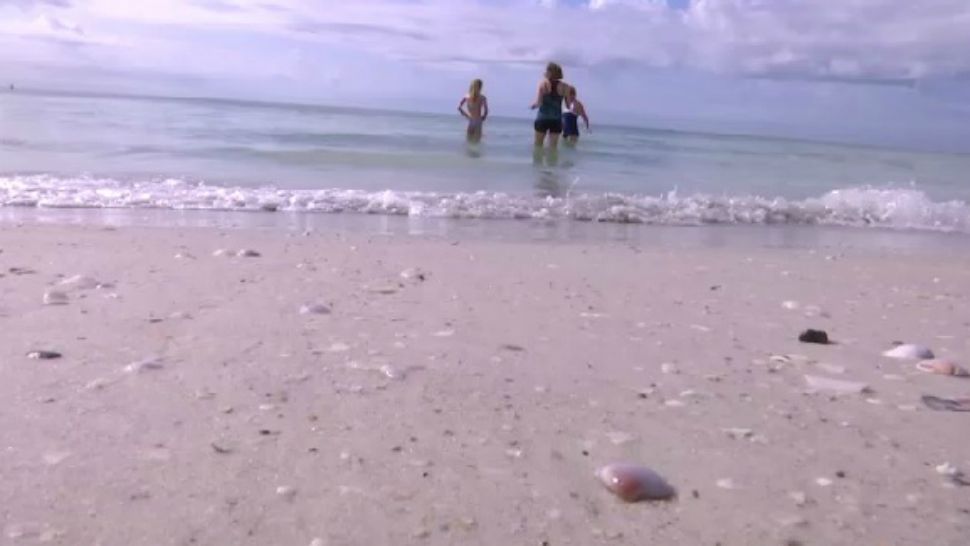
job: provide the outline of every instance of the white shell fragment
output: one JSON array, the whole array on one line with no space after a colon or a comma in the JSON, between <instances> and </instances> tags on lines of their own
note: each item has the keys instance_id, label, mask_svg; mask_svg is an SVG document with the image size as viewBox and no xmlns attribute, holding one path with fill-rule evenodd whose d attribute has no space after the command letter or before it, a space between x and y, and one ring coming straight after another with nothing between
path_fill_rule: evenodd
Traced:
<instances>
[{"instance_id":1,"label":"white shell fragment","mask_svg":"<svg viewBox=\"0 0 970 546\"><path fill-rule=\"evenodd\" d=\"M58 285L67 289L84 290L90 290L105 287L106 285L93 278L82 275L75 275L61 281Z\"/></svg>"},{"instance_id":2,"label":"white shell fragment","mask_svg":"<svg viewBox=\"0 0 970 546\"><path fill-rule=\"evenodd\" d=\"M933 359L935 355L929 348L920 345L912 344L903 344L883 353L884 356L897 359L914 360L924 360Z\"/></svg>"},{"instance_id":3,"label":"white shell fragment","mask_svg":"<svg viewBox=\"0 0 970 546\"><path fill-rule=\"evenodd\" d=\"M161 359L156 357L152 357L134 362L124 367L124 371L128 373L141 373L150 371L163 369L164 365Z\"/></svg>"},{"instance_id":4,"label":"white shell fragment","mask_svg":"<svg viewBox=\"0 0 970 546\"><path fill-rule=\"evenodd\" d=\"M417 281L419 282L424 281L428 278L428 274L424 271L418 268L410 268L405 270L400 273L400 278L411 281Z\"/></svg>"},{"instance_id":5,"label":"white shell fragment","mask_svg":"<svg viewBox=\"0 0 970 546\"><path fill-rule=\"evenodd\" d=\"M301 306L298 312L303 315L323 315L330 314L331 311L329 307L323 304L319 303L308 303Z\"/></svg>"},{"instance_id":6,"label":"white shell fragment","mask_svg":"<svg viewBox=\"0 0 970 546\"><path fill-rule=\"evenodd\" d=\"M824 391L836 394L858 394L871 391L869 387L866 383L851 381L847 381L818 376L806 375L804 377L809 388L816 391Z\"/></svg>"}]
</instances>

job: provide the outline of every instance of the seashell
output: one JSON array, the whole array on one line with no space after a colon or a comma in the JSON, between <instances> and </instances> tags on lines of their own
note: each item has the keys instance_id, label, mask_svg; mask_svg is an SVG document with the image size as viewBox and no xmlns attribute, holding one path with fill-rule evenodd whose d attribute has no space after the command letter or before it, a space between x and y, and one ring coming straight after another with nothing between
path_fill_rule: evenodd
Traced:
<instances>
[{"instance_id":1,"label":"seashell","mask_svg":"<svg viewBox=\"0 0 970 546\"><path fill-rule=\"evenodd\" d=\"M81 275L75 275L61 281L58 285L68 288L72 288L78 290L87 290L96 289L102 287L103 283L100 282L93 278Z\"/></svg>"},{"instance_id":2,"label":"seashell","mask_svg":"<svg viewBox=\"0 0 970 546\"><path fill-rule=\"evenodd\" d=\"M804 376L807 385L813 390L820 391L826 391L838 394L858 394L868 392L872 389L864 383L860 382L839 380L825 377L809 375Z\"/></svg>"},{"instance_id":3,"label":"seashell","mask_svg":"<svg viewBox=\"0 0 970 546\"><path fill-rule=\"evenodd\" d=\"M240 250L236 253L237 257L241 257L252 258L261 257L261 254L257 251L249 249Z\"/></svg>"},{"instance_id":4,"label":"seashell","mask_svg":"<svg viewBox=\"0 0 970 546\"><path fill-rule=\"evenodd\" d=\"M296 488L289 486L279 486L276 490L277 495L287 501L292 501L295 497L297 493Z\"/></svg>"},{"instance_id":5,"label":"seashell","mask_svg":"<svg viewBox=\"0 0 970 546\"><path fill-rule=\"evenodd\" d=\"M132 363L124 367L123 371L127 373L141 373L154 370L159 370L164 368L164 364L160 358L154 357L150 357Z\"/></svg>"},{"instance_id":6,"label":"seashell","mask_svg":"<svg viewBox=\"0 0 970 546\"><path fill-rule=\"evenodd\" d=\"M925 395L920 398L924 405L933 410L938 411L970 412L970 398L956 399L948 399L929 395Z\"/></svg>"},{"instance_id":7,"label":"seashell","mask_svg":"<svg viewBox=\"0 0 970 546\"><path fill-rule=\"evenodd\" d=\"M970 372L964 368L949 360L941 359L922 360L916 364L916 368L921 371L929 373L959 377L970 377Z\"/></svg>"},{"instance_id":8,"label":"seashell","mask_svg":"<svg viewBox=\"0 0 970 546\"><path fill-rule=\"evenodd\" d=\"M37 351L32 351L27 354L27 358L38 360L47 360L58 359L62 357L61 353L55 351L41 350L35 350Z\"/></svg>"},{"instance_id":9,"label":"seashell","mask_svg":"<svg viewBox=\"0 0 970 546\"><path fill-rule=\"evenodd\" d=\"M619 463L607 465L597 470L596 475L605 487L621 499L627 502L635 502L647 500L667 500L676 496L676 490L654 471L646 467L630 464Z\"/></svg>"},{"instance_id":10,"label":"seashell","mask_svg":"<svg viewBox=\"0 0 970 546\"><path fill-rule=\"evenodd\" d=\"M934 358L934 353L928 348L920 345L912 344L901 344L890 350L884 352L883 355L890 358L914 360L926 360Z\"/></svg>"},{"instance_id":11,"label":"seashell","mask_svg":"<svg viewBox=\"0 0 970 546\"><path fill-rule=\"evenodd\" d=\"M323 304L315 303L310 303L300 306L299 313L303 315L309 315L313 314L318 315L323 315L330 314L331 311L330 308Z\"/></svg>"},{"instance_id":12,"label":"seashell","mask_svg":"<svg viewBox=\"0 0 970 546\"><path fill-rule=\"evenodd\" d=\"M44 293L43 300L44 305L67 305L69 301L69 297L65 292L52 290Z\"/></svg>"},{"instance_id":13,"label":"seashell","mask_svg":"<svg viewBox=\"0 0 970 546\"><path fill-rule=\"evenodd\" d=\"M400 277L407 280L422 282L428 279L428 274L422 270L418 268L410 268L405 270L400 273Z\"/></svg>"}]
</instances>

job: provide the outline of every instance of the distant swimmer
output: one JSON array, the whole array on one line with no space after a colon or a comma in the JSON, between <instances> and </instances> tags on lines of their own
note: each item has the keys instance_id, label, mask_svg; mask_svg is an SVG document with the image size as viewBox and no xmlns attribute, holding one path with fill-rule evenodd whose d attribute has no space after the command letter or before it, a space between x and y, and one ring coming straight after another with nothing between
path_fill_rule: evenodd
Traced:
<instances>
[{"instance_id":1,"label":"distant swimmer","mask_svg":"<svg viewBox=\"0 0 970 546\"><path fill-rule=\"evenodd\" d=\"M563 131L563 102L565 97L570 94L572 87L563 81L563 71L559 64L551 62L546 67L544 79L540 82L537 93L537 98L530 108L539 110L534 124L535 134L534 144L537 149L541 149L548 139L549 150L556 150L560 136Z\"/></svg>"},{"instance_id":2,"label":"distant swimmer","mask_svg":"<svg viewBox=\"0 0 970 546\"><path fill-rule=\"evenodd\" d=\"M568 144L575 145L579 138L580 134L578 121L582 117L587 133L591 132L590 127L590 122L584 104L578 100L577 92L574 86L570 91L565 100L566 110L563 115L563 135Z\"/></svg>"},{"instance_id":3,"label":"distant swimmer","mask_svg":"<svg viewBox=\"0 0 970 546\"><path fill-rule=\"evenodd\" d=\"M471 82L468 95L463 98L458 106L459 113L468 120L467 135L468 142L476 143L481 140L483 132L483 125L487 118L489 113L487 98L482 94L483 82L481 79L476 79Z\"/></svg>"}]
</instances>

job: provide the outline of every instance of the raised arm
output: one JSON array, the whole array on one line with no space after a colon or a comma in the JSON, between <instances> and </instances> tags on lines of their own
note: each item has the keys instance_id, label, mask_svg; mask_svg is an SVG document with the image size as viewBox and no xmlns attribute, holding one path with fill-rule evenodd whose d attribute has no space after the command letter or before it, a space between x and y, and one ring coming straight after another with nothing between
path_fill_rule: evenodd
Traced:
<instances>
[{"instance_id":1,"label":"raised arm","mask_svg":"<svg viewBox=\"0 0 970 546\"><path fill-rule=\"evenodd\" d=\"M461 115L466 118L470 118L469 114L466 112L464 108L467 102L467 97L463 97L458 106L458 110Z\"/></svg>"},{"instance_id":2,"label":"raised arm","mask_svg":"<svg viewBox=\"0 0 970 546\"><path fill-rule=\"evenodd\" d=\"M583 103L577 101L578 107L578 112L581 118L583 119L587 132L591 132L590 125L590 121L587 112Z\"/></svg>"}]
</instances>

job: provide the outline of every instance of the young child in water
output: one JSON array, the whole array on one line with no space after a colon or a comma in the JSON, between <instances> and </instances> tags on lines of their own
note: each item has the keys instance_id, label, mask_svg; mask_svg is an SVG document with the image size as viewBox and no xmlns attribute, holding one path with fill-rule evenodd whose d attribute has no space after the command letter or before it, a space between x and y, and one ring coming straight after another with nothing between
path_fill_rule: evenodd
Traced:
<instances>
[{"instance_id":1,"label":"young child in water","mask_svg":"<svg viewBox=\"0 0 970 546\"><path fill-rule=\"evenodd\" d=\"M469 142L477 143L481 140L483 125L489 113L487 99L482 93L483 83L481 79L476 79L471 82L468 95L463 98L459 104L458 109L459 113L468 120L467 134L467 138Z\"/></svg>"}]
</instances>

